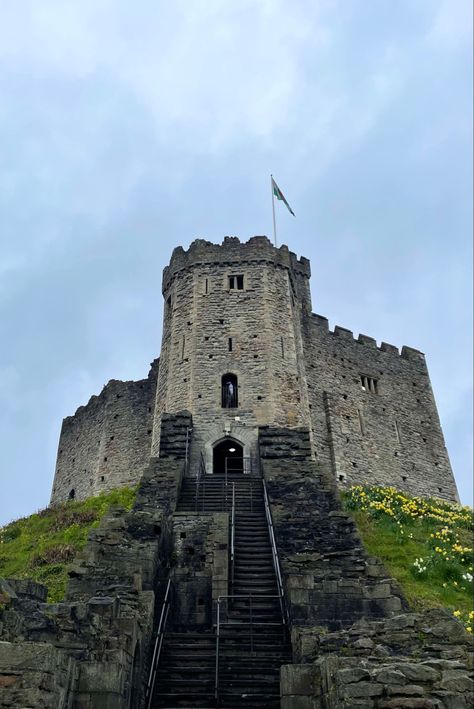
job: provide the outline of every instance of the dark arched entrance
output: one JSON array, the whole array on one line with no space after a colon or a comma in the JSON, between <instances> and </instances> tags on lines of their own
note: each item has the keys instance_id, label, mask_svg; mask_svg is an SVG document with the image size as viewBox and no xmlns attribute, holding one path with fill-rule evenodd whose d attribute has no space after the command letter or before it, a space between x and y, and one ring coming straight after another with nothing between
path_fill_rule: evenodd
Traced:
<instances>
[{"instance_id":1,"label":"dark arched entrance","mask_svg":"<svg viewBox=\"0 0 474 709\"><path fill-rule=\"evenodd\" d=\"M216 445L213 449L213 474L224 474L227 466L227 473L243 473L243 447L233 439L227 438Z\"/></svg>"}]
</instances>

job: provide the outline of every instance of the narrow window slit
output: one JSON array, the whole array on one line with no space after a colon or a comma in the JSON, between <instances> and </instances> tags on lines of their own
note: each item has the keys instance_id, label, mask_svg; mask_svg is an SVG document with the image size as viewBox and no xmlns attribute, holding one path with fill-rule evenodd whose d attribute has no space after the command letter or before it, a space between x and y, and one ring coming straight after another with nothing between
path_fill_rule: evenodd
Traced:
<instances>
[{"instance_id":1,"label":"narrow window slit","mask_svg":"<svg viewBox=\"0 0 474 709\"><path fill-rule=\"evenodd\" d=\"M395 419L394 423L396 435L398 443L402 444L400 443L402 442L401 439L400 430L399 428L398 421Z\"/></svg>"}]
</instances>

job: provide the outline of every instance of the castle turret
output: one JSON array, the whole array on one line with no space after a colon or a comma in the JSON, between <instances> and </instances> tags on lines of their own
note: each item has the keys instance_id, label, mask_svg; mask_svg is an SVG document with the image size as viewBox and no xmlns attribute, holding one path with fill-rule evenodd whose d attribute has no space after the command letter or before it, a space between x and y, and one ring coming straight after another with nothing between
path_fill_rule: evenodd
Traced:
<instances>
[{"instance_id":1,"label":"castle turret","mask_svg":"<svg viewBox=\"0 0 474 709\"><path fill-rule=\"evenodd\" d=\"M158 455L160 420L163 412L172 413L185 409L193 415L191 462L195 465L202 451L209 473L213 466L213 450L220 439L234 440L241 445L245 459L254 459L258 425L273 425L285 427L309 426L309 412L301 330L303 313L312 311L309 285L310 269L308 259L299 259L284 246L276 249L265 236L257 236L244 243L228 236L220 246L201 240L193 241L188 251L177 247L163 275L164 318L160 368L157 389L152 453Z\"/></svg>"}]
</instances>

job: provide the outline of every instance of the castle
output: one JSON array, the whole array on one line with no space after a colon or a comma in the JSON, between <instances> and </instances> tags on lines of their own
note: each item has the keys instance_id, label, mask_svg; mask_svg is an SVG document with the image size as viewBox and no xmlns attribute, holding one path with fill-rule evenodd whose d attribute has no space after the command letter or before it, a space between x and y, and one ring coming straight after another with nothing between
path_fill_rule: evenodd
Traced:
<instances>
[{"instance_id":1,"label":"castle","mask_svg":"<svg viewBox=\"0 0 474 709\"><path fill-rule=\"evenodd\" d=\"M159 455L161 416L187 410L192 416L192 434L189 438L187 475L195 476L200 465L210 474L228 458L230 466L257 465L258 427L309 428L312 459L329 471L340 487L356 484L391 485L417 495L430 495L454 501L458 497L423 354L415 349L383 343L378 347L374 338L361 334L355 340L351 331L337 325L332 332L325 317L312 313L309 260L297 257L284 246L276 249L266 237L256 236L245 243L227 236L221 246L197 239L187 251L176 247L163 275L164 318L161 357L153 362L147 379L135 382L110 381L99 394L63 421L51 502L56 503L72 498L82 499L117 486L136 484L151 457Z\"/></svg>"},{"instance_id":2,"label":"castle","mask_svg":"<svg viewBox=\"0 0 474 709\"><path fill-rule=\"evenodd\" d=\"M67 502L59 511L73 522L76 506L67 500L83 499L121 485L138 486L132 510L111 507L70 566L65 599L59 603L46 603L47 588L26 579L0 579L0 707L67 709L172 709L196 707L219 709L466 709L473 704L471 640L460 622L447 610L412 611L400 587L380 561L365 551L353 519L342 508L338 489L356 483L389 484L416 494L458 500L423 354L409 347L398 348L338 327L330 332L326 318L311 313L309 262L259 236L244 243L229 237L220 246L198 239L186 251L177 247L163 276L164 322L161 358L153 362L148 378L137 382L113 381L63 423L51 503Z\"/></svg>"}]
</instances>

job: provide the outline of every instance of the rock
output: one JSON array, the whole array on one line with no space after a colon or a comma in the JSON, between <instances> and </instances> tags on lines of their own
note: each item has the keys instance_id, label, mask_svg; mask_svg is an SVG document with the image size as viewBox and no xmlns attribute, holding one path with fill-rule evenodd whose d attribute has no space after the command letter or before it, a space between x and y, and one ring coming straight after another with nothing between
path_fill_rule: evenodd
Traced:
<instances>
[{"instance_id":1,"label":"rock","mask_svg":"<svg viewBox=\"0 0 474 709\"><path fill-rule=\"evenodd\" d=\"M370 673L366 670L357 666L352 668L347 668L339 670L337 674L337 677L342 683L347 684L351 683L358 682L363 679L370 679Z\"/></svg>"},{"instance_id":2,"label":"rock","mask_svg":"<svg viewBox=\"0 0 474 709\"><path fill-rule=\"evenodd\" d=\"M464 673L456 670L443 671L440 687L445 690L463 692L470 692L474 690L474 680Z\"/></svg>"},{"instance_id":3,"label":"rock","mask_svg":"<svg viewBox=\"0 0 474 709\"><path fill-rule=\"evenodd\" d=\"M437 709L441 706L438 701L434 699L413 697L408 698L396 697L396 698L380 701L378 705L378 709Z\"/></svg>"},{"instance_id":4,"label":"rock","mask_svg":"<svg viewBox=\"0 0 474 709\"><path fill-rule=\"evenodd\" d=\"M397 694L413 696L422 696L425 692L424 688L418 685L402 685L404 686L398 685L387 686L387 691L388 695L393 695Z\"/></svg>"},{"instance_id":5,"label":"rock","mask_svg":"<svg viewBox=\"0 0 474 709\"><path fill-rule=\"evenodd\" d=\"M404 614L402 615L398 615L388 619L386 625L387 630L399 630L407 628L413 628L415 625L415 618L414 614Z\"/></svg>"},{"instance_id":6,"label":"rock","mask_svg":"<svg viewBox=\"0 0 474 709\"><path fill-rule=\"evenodd\" d=\"M452 617L449 617L442 620L424 631L428 634L431 634L438 638L443 638L444 641L454 642L459 641L469 642L469 638L461 622Z\"/></svg>"},{"instance_id":7,"label":"rock","mask_svg":"<svg viewBox=\"0 0 474 709\"><path fill-rule=\"evenodd\" d=\"M384 684L401 685L406 684L407 680L404 674L397 670L385 667L374 674L377 681Z\"/></svg>"},{"instance_id":8,"label":"rock","mask_svg":"<svg viewBox=\"0 0 474 709\"><path fill-rule=\"evenodd\" d=\"M383 685L372 681L362 681L351 684L344 685L344 694L351 697L363 697L380 696L383 692Z\"/></svg>"},{"instance_id":9,"label":"rock","mask_svg":"<svg viewBox=\"0 0 474 709\"><path fill-rule=\"evenodd\" d=\"M366 650L370 650L374 648L374 642L369 638L360 638L351 645L355 649Z\"/></svg>"},{"instance_id":10,"label":"rock","mask_svg":"<svg viewBox=\"0 0 474 709\"><path fill-rule=\"evenodd\" d=\"M408 680L419 682L435 682L439 677L438 671L424 664L405 663L403 664L397 664L397 670L403 673Z\"/></svg>"}]
</instances>

